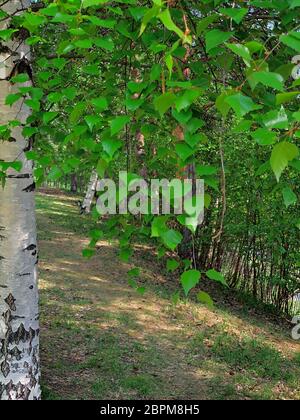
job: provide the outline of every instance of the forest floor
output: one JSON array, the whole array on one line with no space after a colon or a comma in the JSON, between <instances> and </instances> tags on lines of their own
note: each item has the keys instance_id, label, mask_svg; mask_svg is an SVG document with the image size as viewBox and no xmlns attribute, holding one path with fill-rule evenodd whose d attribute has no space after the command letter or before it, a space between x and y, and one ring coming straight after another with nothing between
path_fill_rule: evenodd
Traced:
<instances>
[{"instance_id":1,"label":"forest floor","mask_svg":"<svg viewBox=\"0 0 300 420\"><path fill-rule=\"evenodd\" d=\"M133 266L120 262L117 256L117 247L107 242L101 242L96 256L89 261L81 257L82 250L87 244L86 234L93 226L94 222L87 217L79 215L75 197L57 192L43 191L37 198L40 256L41 324L41 343L43 386L43 399L219 399L300 399L300 343L290 339L290 326L236 302L217 302L213 310L191 300L174 305L170 298L172 291L176 290L176 281L169 275L164 275L163 265L156 259L151 247L137 245L135 259L143 270L143 280L147 285L147 292L142 297L128 285L127 272Z\"/></svg>"}]
</instances>

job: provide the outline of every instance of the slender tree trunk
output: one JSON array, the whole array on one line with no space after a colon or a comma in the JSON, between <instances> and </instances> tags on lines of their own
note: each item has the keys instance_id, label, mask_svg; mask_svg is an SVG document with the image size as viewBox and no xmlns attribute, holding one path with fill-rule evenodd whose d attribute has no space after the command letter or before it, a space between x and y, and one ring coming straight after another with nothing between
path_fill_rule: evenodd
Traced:
<instances>
[{"instance_id":1,"label":"slender tree trunk","mask_svg":"<svg viewBox=\"0 0 300 420\"><path fill-rule=\"evenodd\" d=\"M71 174L71 192L73 193L77 193L78 189L78 182L77 175L75 174Z\"/></svg>"},{"instance_id":2,"label":"slender tree trunk","mask_svg":"<svg viewBox=\"0 0 300 420\"><path fill-rule=\"evenodd\" d=\"M85 198L82 204L82 210L87 214L91 213L91 208L96 191L98 179L98 175L96 171L94 169L91 175L89 183Z\"/></svg>"},{"instance_id":3,"label":"slender tree trunk","mask_svg":"<svg viewBox=\"0 0 300 420\"><path fill-rule=\"evenodd\" d=\"M37 278L37 254L34 197L34 183L32 175L32 163L26 160L24 149L28 148L28 143L22 135L22 129L20 127L12 129L10 141L0 141L0 155L2 160L10 162L15 161L22 161L23 167L21 171L8 170L6 182L4 188L0 187L0 400L31 400L40 399L40 391L39 380L40 376L39 357L39 324ZM6 95L16 92L16 86L6 79L11 73L14 66L14 61L29 54L28 48L22 42L16 51L13 46L20 44L20 40L6 44L14 53L0 52L0 62L5 64L0 67L0 124L4 125L9 121L18 119L25 122L30 113L28 108L20 101L11 107L5 105ZM5 4L2 8L11 14L20 8L20 1L13 0ZM0 24L0 29L4 29L10 23L6 21ZM23 1L22 6L28 5L28 1Z\"/></svg>"}]
</instances>

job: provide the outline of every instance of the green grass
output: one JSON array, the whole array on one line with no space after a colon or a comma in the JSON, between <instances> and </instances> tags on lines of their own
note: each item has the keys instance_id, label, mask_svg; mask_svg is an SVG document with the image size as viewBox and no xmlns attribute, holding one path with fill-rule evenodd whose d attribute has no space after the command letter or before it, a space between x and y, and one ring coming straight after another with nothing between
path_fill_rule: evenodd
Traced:
<instances>
[{"instance_id":1,"label":"green grass","mask_svg":"<svg viewBox=\"0 0 300 420\"><path fill-rule=\"evenodd\" d=\"M48 388L47 387L42 385L42 391L43 399L46 400L61 400L61 398L60 396L56 394Z\"/></svg>"},{"instance_id":2,"label":"green grass","mask_svg":"<svg viewBox=\"0 0 300 420\"><path fill-rule=\"evenodd\" d=\"M56 229L60 229L80 235L86 235L91 229L95 228L96 223L93 219L80 214L79 209L75 202L79 200L79 197L69 196L55 197L43 195L37 195L36 200L36 209L39 216L46 215L49 222L55 224ZM55 235L47 229L46 230L41 222L39 233L40 239L51 240Z\"/></svg>"},{"instance_id":3,"label":"green grass","mask_svg":"<svg viewBox=\"0 0 300 420\"><path fill-rule=\"evenodd\" d=\"M261 399L266 400L278 398L274 392L275 387L279 383L284 384L285 387L295 388L299 387L299 364L297 367L297 355L293 361L285 357L276 349L266 344L261 339L251 339L249 338L241 339L232 334L218 332L210 334L206 333L199 333L192 341L191 346L194 357L194 365L200 365L205 368L210 369L214 368L216 375L210 382L212 398L217 399ZM211 340L210 345L206 347L205 342L207 339ZM225 375L230 372L228 376Z\"/></svg>"},{"instance_id":4,"label":"green grass","mask_svg":"<svg viewBox=\"0 0 300 420\"><path fill-rule=\"evenodd\" d=\"M222 334L217 337L211 351L214 356L222 362L224 362L233 369L241 369L258 376L260 378L264 378L277 381L280 380L289 381L294 379L294 371L292 362L287 361L278 351L259 340L246 338L247 339L240 340L236 337L226 334Z\"/></svg>"},{"instance_id":5,"label":"green grass","mask_svg":"<svg viewBox=\"0 0 300 420\"><path fill-rule=\"evenodd\" d=\"M43 398L48 400L63 399L212 399L222 400L247 399L300 399L300 347L290 339L290 330L269 321L266 315L250 316L249 312L216 302L215 310L211 310L192 301L182 301L176 306L171 301L176 279L170 276L166 277L170 283L158 283L157 279L161 275L160 268L156 269L157 263L150 254L144 259L138 261L150 283L144 296L137 295L127 284L128 265L118 262L115 249L111 244L99 250L96 257L90 261L84 260L80 256L86 234L95 224L89 217L79 215L75 200L67 196L39 195L37 199L39 228L41 243L41 333L43 388Z\"/></svg>"}]
</instances>

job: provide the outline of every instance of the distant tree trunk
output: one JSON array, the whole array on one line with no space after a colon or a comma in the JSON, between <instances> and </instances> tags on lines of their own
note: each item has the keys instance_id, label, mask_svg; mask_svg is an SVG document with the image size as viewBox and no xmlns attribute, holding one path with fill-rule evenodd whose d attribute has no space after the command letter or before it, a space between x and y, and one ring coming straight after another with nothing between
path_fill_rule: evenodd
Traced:
<instances>
[{"instance_id":1,"label":"distant tree trunk","mask_svg":"<svg viewBox=\"0 0 300 420\"><path fill-rule=\"evenodd\" d=\"M85 198L82 204L82 210L88 215L91 211L92 204L95 196L98 180L98 175L97 173L94 169L91 175L86 194Z\"/></svg>"},{"instance_id":2,"label":"distant tree trunk","mask_svg":"<svg viewBox=\"0 0 300 420\"><path fill-rule=\"evenodd\" d=\"M71 174L71 192L73 193L77 193L78 189L78 182L77 175L75 174Z\"/></svg>"},{"instance_id":3,"label":"distant tree trunk","mask_svg":"<svg viewBox=\"0 0 300 420\"><path fill-rule=\"evenodd\" d=\"M37 253L34 196L35 186L32 175L32 163L26 160L24 150L29 150L29 145L22 135L22 127L12 129L10 141L0 141L0 158L7 162L22 161L23 167L19 173L11 169L7 171L7 177L4 189L0 185L0 400L35 400L40 399L39 332L39 323L37 277ZM20 39L9 42L5 44L12 52L0 52L0 62L6 64L0 68L0 124L5 125L9 121L18 119L25 123L30 113L29 109L20 101L11 107L5 105L6 95L16 92L16 86L6 79L10 76L15 67L16 57L21 60L29 57L29 50ZM14 14L20 7L20 1L15 0L2 3L1 8L10 14ZM0 23L0 30L7 28L10 24L9 20L5 20ZM30 3L23 0L22 5L24 9Z\"/></svg>"}]
</instances>

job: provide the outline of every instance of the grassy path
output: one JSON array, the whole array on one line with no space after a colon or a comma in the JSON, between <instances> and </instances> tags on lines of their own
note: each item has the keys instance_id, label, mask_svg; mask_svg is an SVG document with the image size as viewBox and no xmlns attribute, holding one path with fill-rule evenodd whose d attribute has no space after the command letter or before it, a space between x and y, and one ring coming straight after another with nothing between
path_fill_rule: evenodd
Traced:
<instances>
[{"instance_id":1,"label":"grassy path","mask_svg":"<svg viewBox=\"0 0 300 420\"><path fill-rule=\"evenodd\" d=\"M300 344L289 339L289 332L266 320L260 322L257 318L236 309L217 307L213 311L196 303L181 303L175 307L170 303L167 281L156 267L157 263L149 250L145 249L138 253L144 277L151 285L145 296L140 296L128 286L126 273L132 267L119 261L117 257L117 251L110 243L103 242L96 256L90 262L81 258L81 251L86 243L85 234L94 223L79 213L73 197L43 193L37 197L40 255L41 320L42 336L42 362L44 393L45 399L180 399L275 399L300 398Z\"/></svg>"}]
</instances>

